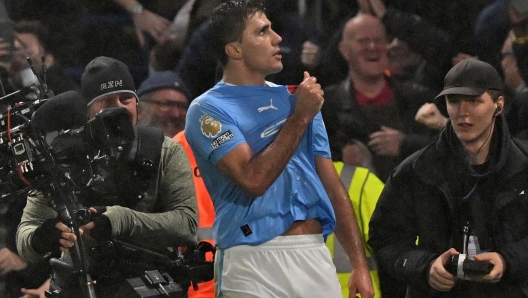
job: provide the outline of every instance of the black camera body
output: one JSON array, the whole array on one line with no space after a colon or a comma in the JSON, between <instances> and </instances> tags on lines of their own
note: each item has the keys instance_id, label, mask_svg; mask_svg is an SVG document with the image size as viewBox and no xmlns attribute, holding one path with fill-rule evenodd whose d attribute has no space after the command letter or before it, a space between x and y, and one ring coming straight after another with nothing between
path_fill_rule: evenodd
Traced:
<instances>
[{"instance_id":1,"label":"black camera body","mask_svg":"<svg viewBox=\"0 0 528 298\"><path fill-rule=\"evenodd\" d=\"M167 297L176 298L183 298L187 297L187 289L182 287L174 281L170 275L161 273L157 270L152 270L146 271L144 277L139 277L127 279L124 285L123 284L115 297L144 298L142 297L157 298Z\"/></svg>"},{"instance_id":2,"label":"black camera body","mask_svg":"<svg viewBox=\"0 0 528 298\"><path fill-rule=\"evenodd\" d=\"M493 268L493 264L489 262L485 261L480 261L469 259L466 254L460 254L458 255L453 255L445 266L446 270L457 277L458 279L467 280L474 280L474 278L479 278L486 275L490 273Z\"/></svg>"}]
</instances>

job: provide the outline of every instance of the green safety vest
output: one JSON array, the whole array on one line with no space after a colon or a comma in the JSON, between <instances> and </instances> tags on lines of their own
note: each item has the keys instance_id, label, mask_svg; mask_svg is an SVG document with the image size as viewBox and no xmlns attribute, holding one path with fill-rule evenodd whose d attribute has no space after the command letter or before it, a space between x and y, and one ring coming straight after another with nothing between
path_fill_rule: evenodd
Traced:
<instances>
[{"instance_id":1,"label":"green safety vest","mask_svg":"<svg viewBox=\"0 0 528 298\"><path fill-rule=\"evenodd\" d=\"M365 168L349 165L342 162L334 162L334 165L343 183L347 189L352 202L362 238L363 245L366 255L375 292L375 297L382 297L380 287L377 267L372 249L367 244L370 219L382 190L383 190L384 184L376 175ZM341 286L343 297L349 298L348 282L352 268L347 256L343 248L332 233L327 239L326 244L330 251L333 259Z\"/></svg>"}]
</instances>

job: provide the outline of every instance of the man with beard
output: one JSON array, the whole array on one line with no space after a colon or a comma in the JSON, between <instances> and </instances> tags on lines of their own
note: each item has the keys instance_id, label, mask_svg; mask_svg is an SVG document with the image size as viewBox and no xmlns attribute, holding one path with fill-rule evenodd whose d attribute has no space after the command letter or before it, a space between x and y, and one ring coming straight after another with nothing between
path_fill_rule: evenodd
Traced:
<instances>
[{"instance_id":1,"label":"man with beard","mask_svg":"<svg viewBox=\"0 0 528 298\"><path fill-rule=\"evenodd\" d=\"M138 124L141 125L157 127L161 128L165 136L172 137L184 129L187 110L190 96L186 87L178 75L172 71L162 71L154 73L141 84L137 92L139 99Z\"/></svg>"},{"instance_id":2,"label":"man with beard","mask_svg":"<svg viewBox=\"0 0 528 298\"><path fill-rule=\"evenodd\" d=\"M197 209L195 191L188 159L183 147L168 137L164 137L159 129L137 128L137 142L134 148L119 150L119 158L108 164L114 168L106 173L100 171L101 179L92 181L85 185L72 179L72 184L76 184L75 197L70 204L77 210L81 207L89 208L91 221L78 227L86 253L90 275L95 279L94 290L99 298L122 297L127 290L126 280L144 274L144 267L138 263L137 250L130 256L119 252L114 260L114 247L121 252L112 241L117 240L163 254L182 246L191 247L196 243ZM61 221L65 215L59 216L55 198L60 194L56 191L43 192L38 188L29 192L27 201L17 233L17 250L27 262L36 262L46 257L61 258L56 261L50 291L60 291L59 297L84 297L78 286L64 278L69 272L65 269L74 262L70 249L75 245L77 238L72 229ZM126 64L113 58L100 56L88 63L81 78L81 93L72 92L61 98L67 101L85 100L87 109L86 115L88 119L93 119L103 111L113 108L125 108L133 127L137 125L137 96L133 78ZM105 118L107 124L116 118ZM147 156L155 150L160 153ZM106 153L100 153L97 157L104 157Z\"/></svg>"}]
</instances>

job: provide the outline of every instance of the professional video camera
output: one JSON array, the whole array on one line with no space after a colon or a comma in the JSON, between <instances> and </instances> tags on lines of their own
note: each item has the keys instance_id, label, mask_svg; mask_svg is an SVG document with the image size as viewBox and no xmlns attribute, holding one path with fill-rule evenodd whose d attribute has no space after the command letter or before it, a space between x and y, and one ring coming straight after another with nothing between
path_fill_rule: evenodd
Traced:
<instances>
[{"instance_id":1,"label":"professional video camera","mask_svg":"<svg viewBox=\"0 0 528 298\"><path fill-rule=\"evenodd\" d=\"M117 162L137 163L140 175L156 169L157 163L135 160L139 154L138 134L140 130L133 127L128 111L121 107L104 109L87 122L86 103L79 93L72 91L49 97L46 88L31 86L25 89L0 98L0 104L6 108L0 115L0 190L2 197L34 190L54 199L54 207L62 220L76 235L78 240L70 251L73 266L52 258L56 268L64 268L68 279L60 273L54 273L59 285L69 284L72 280L82 297L96 297L90 268L79 228L87 218L87 210L78 206L84 205L82 199L88 191L100 194L109 191L113 185L108 182L116 179ZM136 254L135 260L148 261L143 274L135 279L128 279L123 289L131 297L157 297L151 292L156 292L160 296L183 297L189 285L213 279L212 261L205 259L205 253L215 253L214 247L199 242L197 249L191 247L187 253L164 253L155 252L118 240L101 244L98 252L101 257L113 256L111 265L120 265L121 256ZM49 297L61 297L61 288L55 287L48 293Z\"/></svg>"},{"instance_id":2,"label":"professional video camera","mask_svg":"<svg viewBox=\"0 0 528 298\"><path fill-rule=\"evenodd\" d=\"M33 189L44 190L49 187L51 170L71 179L82 174L86 179L97 178L97 165L102 166L102 159L106 163L117 156L117 151L135 138L134 131L127 111L123 108L112 108L103 110L92 119L86 123L86 105L80 94L71 90L48 99L38 99L17 105L13 108L9 108L0 115L0 157L2 162L0 168L0 191L5 194L23 190L20 186L22 182ZM84 171L78 168L86 168L90 171Z\"/></svg>"}]
</instances>

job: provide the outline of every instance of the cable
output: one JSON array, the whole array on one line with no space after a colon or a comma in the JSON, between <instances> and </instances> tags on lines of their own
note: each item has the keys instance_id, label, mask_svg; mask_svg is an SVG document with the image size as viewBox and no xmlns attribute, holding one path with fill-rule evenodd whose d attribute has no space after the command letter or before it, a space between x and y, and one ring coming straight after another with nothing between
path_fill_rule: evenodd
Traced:
<instances>
[{"instance_id":1,"label":"cable","mask_svg":"<svg viewBox=\"0 0 528 298\"><path fill-rule=\"evenodd\" d=\"M469 158L468 156L468 162L471 164L476 164L478 155L484 146L489 141L492 134L495 121L495 113L494 115L491 123L488 127L489 131L487 138L486 136L486 139L473 156L473 158Z\"/></svg>"}]
</instances>

